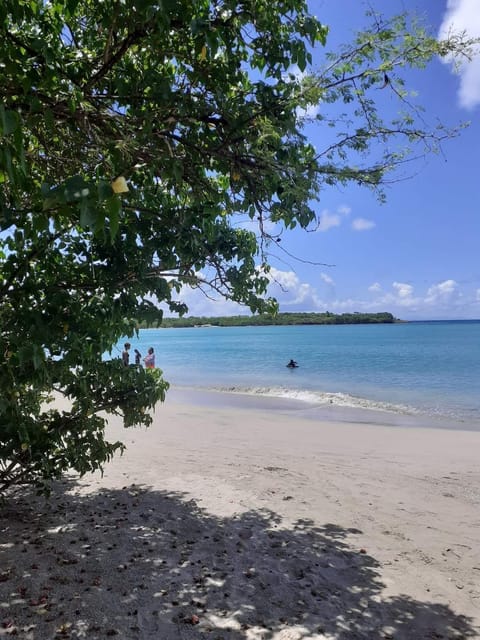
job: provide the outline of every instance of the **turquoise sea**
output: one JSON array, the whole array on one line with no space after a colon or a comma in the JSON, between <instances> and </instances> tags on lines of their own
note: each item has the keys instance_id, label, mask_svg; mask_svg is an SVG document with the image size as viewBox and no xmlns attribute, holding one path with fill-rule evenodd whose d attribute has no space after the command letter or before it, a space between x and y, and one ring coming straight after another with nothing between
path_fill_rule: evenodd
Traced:
<instances>
[{"instance_id":1,"label":"turquoise sea","mask_svg":"<svg viewBox=\"0 0 480 640\"><path fill-rule=\"evenodd\" d=\"M376 325L291 326L245 327L205 327L178 329L150 329L140 331L139 338L131 338L132 350L137 347L144 356L149 346L154 346L157 365L162 369L174 392L188 389L198 395L207 391L227 392L255 397L267 397L288 400L287 406L331 417L336 408L342 408L341 415L372 415L412 417L428 426L431 420L440 425L480 430L480 321L437 321ZM291 357L301 365L292 371L285 366Z\"/></svg>"}]
</instances>

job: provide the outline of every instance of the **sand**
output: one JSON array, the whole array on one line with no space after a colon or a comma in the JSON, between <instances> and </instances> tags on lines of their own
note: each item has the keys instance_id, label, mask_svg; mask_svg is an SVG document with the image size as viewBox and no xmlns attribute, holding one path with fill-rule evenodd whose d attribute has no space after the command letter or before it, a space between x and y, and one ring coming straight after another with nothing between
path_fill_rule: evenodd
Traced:
<instances>
[{"instance_id":1,"label":"sand","mask_svg":"<svg viewBox=\"0 0 480 640\"><path fill-rule=\"evenodd\" d=\"M387 639L402 640L480 638L480 432L384 425L380 415L374 424L344 422L308 418L298 405L244 404L201 403L173 394L156 411L152 428L125 430L113 419L108 432L127 443L127 452L110 463L103 473L59 482L49 501L23 494L0 508L0 636L37 640L57 638L200 639L222 640Z\"/></svg>"}]
</instances>

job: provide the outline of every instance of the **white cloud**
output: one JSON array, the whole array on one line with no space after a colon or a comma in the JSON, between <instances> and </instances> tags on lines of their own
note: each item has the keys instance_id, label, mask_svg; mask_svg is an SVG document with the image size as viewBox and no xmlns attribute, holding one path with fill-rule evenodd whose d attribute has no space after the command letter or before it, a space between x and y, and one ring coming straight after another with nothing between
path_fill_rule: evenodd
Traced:
<instances>
[{"instance_id":1,"label":"white cloud","mask_svg":"<svg viewBox=\"0 0 480 640\"><path fill-rule=\"evenodd\" d=\"M187 315L194 316L218 316L241 315L246 315L250 314L250 310L246 307L225 299L217 295L213 296L208 291L208 296L201 289L184 286L178 295L174 299L184 303L188 306L188 311ZM158 305L163 309L166 316L172 315L165 304Z\"/></svg>"},{"instance_id":2,"label":"white cloud","mask_svg":"<svg viewBox=\"0 0 480 640\"><path fill-rule=\"evenodd\" d=\"M480 8L478 0L447 0L447 8L439 32L439 38L446 38L451 31L466 31L470 37L480 37ZM460 78L460 85L458 96L460 105L468 109L472 109L480 104L480 56L478 51L472 61L446 59L446 61L454 66L458 63L458 71Z\"/></svg>"},{"instance_id":3,"label":"white cloud","mask_svg":"<svg viewBox=\"0 0 480 640\"><path fill-rule=\"evenodd\" d=\"M320 111L320 107L319 103L314 105L310 105L306 108L297 108L296 112L299 120L314 120Z\"/></svg>"},{"instance_id":4,"label":"white cloud","mask_svg":"<svg viewBox=\"0 0 480 640\"><path fill-rule=\"evenodd\" d=\"M341 205L333 212L327 209L322 210L319 216L319 222L317 230L321 232L325 232L335 227L340 226L343 222L351 213L352 209L347 205ZM359 217L352 220L351 227L354 231L364 231L369 230L375 227L376 223L374 221L361 217Z\"/></svg>"},{"instance_id":5,"label":"white cloud","mask_svg":"<svg viewBox=\"0 0 480 640\"><path fill-rule=\"evenodd\" d=\"M383 291L381 287L375 288L379 295L370 303L376 305L378 310L390 311L395 315L402 315L407 308L411 312L422 306L421 298L414 296L414 289L412 285L395 281L392 284L393 291ZM373 291L371 286L369 291Z\"/></svg>"},{"instance_id":6,"label":"white cloud","mask_svg":"<svg viewBox=\"0 0 480 640\"><path fill-rule=\"evenodd\" d=\"M347 217L351 213L351 208L346 205L342 205L337 208L336 213L334 213L327 209L322 210L319 216L319 223L317 229L318 231L323 232L327 231L332 228L340 226L343 221L343 218Z\"/></svg>"},{"instance_id":7,"label":"white cloud","mask_svg":"<svg viewBox=\"0 0 480 640\"><path fill-rule=\"evenodd\" d=\"M332 213L327 210L323 210L320 214L319 220L318 231L323 232L327 231L332 228L340 226L342 220L339 214Z\"/></svg>"},{"instance_id":8,"label":"white cloud","mask_svg":"<svg viewBox=\"0 0 480 640\"><path fill-rule=\"evenodd\" d=\"M304 305L306 309L311 308L317 308L319 301L318 295L316 289L308 283L302 283L296 274L292 271L281 271L272 267L269 275L271 282L268 293L277 299L281 305L287 306L300 305Z\"/></svg>"},{"instance_id":9,"label":"white cloud","mask_svg":"<svg viewBox=\"0 0 480 640\"><path fill-rule=\"evenodd\" d=\"M399 298L404 300L411 297L413 293L413 286L405 283L393 282L393 286L396 291Z\"/></svg>"},{"instance_id":10,"label":"white cloud","mask_svg":"<svg viewBox=\"0 0 480 640\"><path fill-rule=\"evenodd\" d=\"M447 304L455 300L459 297L458 285L454 280L450 279L432 286L427 290L426 302L429 304Z\"/></svg>"},{"instance_id":11,"label":"white cloud","mask_svg":"<svg viewBox=\"0 0 480 640\"><path fill-rule=\"evenodd\" d=\"M480 318L480 287L464 292L454 279L446 279L441 282L423 287L421 291L409 283L395 281L388 285L376 281L368 287L368 293L364 296L352 296L350 291L346 292L343 285L339 285L337 277L333 279L328 273L320 272L317 276L317 286L303 280L292 270L283 271L272 267L269 276L271 283L267 294L278 299L281 311L309 311L341 313L346 312L378 312L387 311L402 319ZM189 306L189 315L202 316L224 316L250 313L248 308L218 297L214 299L208 297L198 289L192 289L185 287L178 298Z\"/></svg>"},{"instance_id":12,"label":"white cloud","mask_svg":"<svg viewBox=\"0 0 480 640\"><path fill-rule=\"evenodd\" d=\"M363 231L371 229L375 227L376 225L374 221L365 219L366 218L357 218L352 221L352 229L356 231Z\"/></svg>"},{"instance_id":13,"label":"white cloud","mask_svg":"<svg viewBox=\"0 0 480 640\"><path fill-rule=\"evenodd\" d=\"M321 280L327 284L332 285L334 285L334 281L331 277L324 273L321 273L320 276Z\"/></svg>"},{"instance_id":14,"label":"white cloud","mask_svg":"<svg viewBox=\"0 0 480 640\"><path fill-rule=\"evenodd\" d=\"M272 282L276 284L287 289L297 288L299 284L299 280L297 275L292 271L282 271L272 267L269 273L269 278Z\"/></svg>"},{"instance_id":15,"label":"white cloud","mask_svg":"<svg viewBox=\"0 0 480 640\"><path fill-rule=\"evenodd\" d=\"M320 111L320 103L315 104L311 104L304 108L298 107L296 110L297 117L300 121L305 120L314 120ZM284 80L287 82L301 83L307 75L307 71L301 71L297 64L290 66L287 74L284 74Z\"/></svg>"},{"instance_id":16,"label":"white cloud","mask_svg":"<svg viewBox=\"0 0 480 640\"><path fill-rule=\"evenodd\" d=\"M372 292L378 292L379 296L375 298L374 302L385 310L390 311L399 317L403 317L404 312L408 318L428 319L433 318L465 318L480 317L480 289L469 294L463 293L455 280L448 279L439 283L429 286L423 294L416 292L411 284L396 282L392 282L392 290L386 293L381 293L381 287L376 288L377 282L368 289Z\"/></svg>"}]
</instances>

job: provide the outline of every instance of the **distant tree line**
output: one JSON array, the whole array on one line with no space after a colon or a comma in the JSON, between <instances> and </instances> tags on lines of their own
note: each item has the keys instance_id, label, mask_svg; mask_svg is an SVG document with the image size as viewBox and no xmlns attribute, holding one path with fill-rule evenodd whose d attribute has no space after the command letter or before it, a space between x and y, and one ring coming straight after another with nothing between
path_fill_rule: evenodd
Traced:
<instances>
[{"instance_id":1,"label":"distant tree line","mask_svg":"<svg viewBox=\"0 0 480 640\"><path fill-rule=\"evenodd\" d=\"M274 316L269 314L251 315L242 315L218 317L199 317L193 316L177 318L169 317L164 317L160 326L167 328L172 328L204 326L256 326L279 325L309 325L358 324L369 324L392 323L399 321L389 312L373 313L361 313L357 312L338 314L327 312L322 313L309 313L305 312L293 313L279 313ZM151 326L144 323L140 326L144 328Z\"/></svg>"}]
</instances>

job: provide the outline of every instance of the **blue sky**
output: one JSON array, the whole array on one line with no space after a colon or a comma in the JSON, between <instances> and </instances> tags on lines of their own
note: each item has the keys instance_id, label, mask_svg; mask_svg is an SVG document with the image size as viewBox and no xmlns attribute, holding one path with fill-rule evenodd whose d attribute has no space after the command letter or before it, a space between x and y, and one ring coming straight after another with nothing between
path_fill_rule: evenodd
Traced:
<instances>
[{"instance_id":1,"label":"blue sky","mask_svg":"<svg viewBox=\"0 0 480 640\"><path fill-rule=\"evenodd\" d=\"M304 263L278 251L272 258L273 273L279 286L273 283L270 291L279 301L281 311L377 312L389 311L401 319L435 319L480 318L480 56L457 73L448 65L436 60L424 73L412 75L411 80L430 122L441 121L449 126L471 120L470 126L457 137L444 143L442 155L431 155L408 169L412 176L393 184L386 189L387 202L382 205L371 192L355 187L334 187L324 192L315 207L321 223L316 233L293 232L283 235L282 245L289 253L304 260L332 265L323 267ZM370 4L388 12L415 11L425 17L436 34L453 24L459 30L467 29L471 35L480 36L479 0L372 0ZM366 25L364 14L366 5L359 0L311 0L311 11L330 28L328 47L350 40L354 31ZM190 308L189 315L226 315L248 312L230 303L210 300L196 292L185 290L182 296ZM321 143L321 127L308 129L313 145ZM320 61L324 52L320 50L313 57Z\"/></svg>"}]
</instances>

